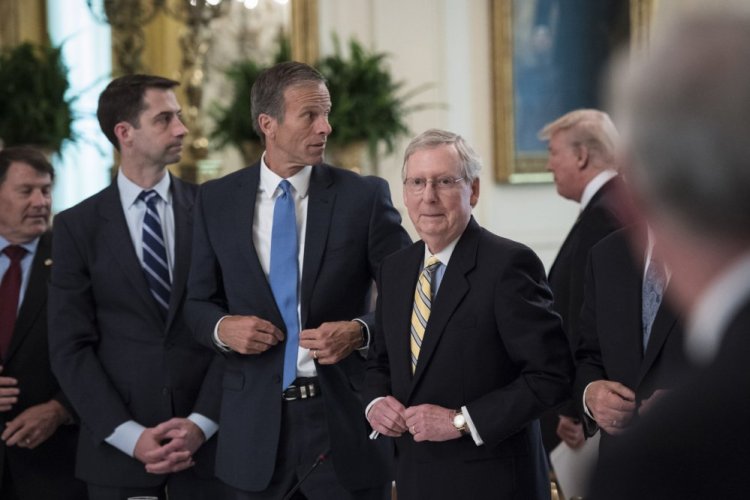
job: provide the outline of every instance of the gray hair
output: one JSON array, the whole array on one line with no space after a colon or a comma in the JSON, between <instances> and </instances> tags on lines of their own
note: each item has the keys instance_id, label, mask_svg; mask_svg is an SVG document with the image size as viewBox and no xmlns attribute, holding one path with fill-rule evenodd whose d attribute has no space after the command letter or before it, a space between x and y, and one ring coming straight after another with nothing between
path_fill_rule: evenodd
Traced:
<instances>
[{"instance_id":1,"label":"gray hair","mask_svg":"<svg viewBox=\"0 0 750 500\"><path fill-rule=\"evenodd\" d=\"M609 115L602 111L594 109L578 109L564 115L552 122L545 125L538 135L541 140L547 141L556 133L562 131L570 131L571 147L586 147L593 159L598 160L596 166L601 168L614 166L615 161L616 147L619 141L619 135Z\"/></svg>"},{"instance_id":2,"label":"gray hair","mask_svg":"<svg viewBox=\"0 0 750 500\"><path fill-rule=\"evenodd\" d=\"M287 88L298 85L326 83L325 79L319 71L304 63L293 61L287 61L275 65L261 72L254 83L251 90L251 113L253 128L265 146L265 137L259 126L258 119L261 114L266 114L274 118L279 122L283 122L284 112L284 94Z\"/></svg>"},{"instance_id":3,"label":"gray hair","mask_svg":"<svg viewBox=\"0 0 750 500\"><path fill-rule=\"evenodd\" d=\"M444 145L453 145L458 154L460 163L460 168L467 183L471 183L478 178L481 168L481 159L474 150L462 136L448 131L437 129L428 129L413 139L406 148L402 168L402 179L406 179L406 164L410 156L419 150L432 149Z\"/></svg>"},{"instance_id":4,"label":"gray hair","mask_svg":"<svg viewBox=\"0 0 750 500\"><path fill-rule=\"evenodd\" d=\"M663 32L664 37L653 42L649 56L636 61L630 69L621 64L613 79L616 109L623 112L624 134L630 145L632 160L628 174L641 198L653 209L658 210L694 234L705 234L726 239L747 239L750 235L750 141L747 136L750 126L750 11L744 10L716 10L693 13Z\"/></svg>"}]
</instances>

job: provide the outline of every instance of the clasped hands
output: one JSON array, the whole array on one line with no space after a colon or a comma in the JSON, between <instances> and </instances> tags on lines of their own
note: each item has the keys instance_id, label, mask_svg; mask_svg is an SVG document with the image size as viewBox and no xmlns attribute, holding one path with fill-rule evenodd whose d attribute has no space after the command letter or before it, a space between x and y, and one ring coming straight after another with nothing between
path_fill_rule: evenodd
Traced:
<instances>
[{"instance_id":1,"label":"clasped hands","mask_svg":"<svg viewBox=\"0 0 750 500\"><path fill-rule=\"evenodd\" d=\"M623 432L636 414L641 415L650 410L656 401L664 395L667 391L663 389L657 390L647 399L642 400L639 407L637 403L635 393L627 387L617 382L606 380L597 380L588 386L585 393L585 404L593 416L598 426L606 433L615 435Z\"/></svg>"},{"instance_id":2,"label":"clasped hands","mask_svg":"<svg viewBox=\"0 0 750 500\"><path fill-rule=\"evenodd\" d=\"M426 441L445 441L460 438L462 433L453 426L452 420L455 410L441 407L436 405L426 404L405 408L394 396L387 396L373 404L366 417L374 430L386 436L399 437L405 432L411 433L415 441L419 442Z\"/></svg>"},{"instance_id":3,"label":"clasped hands","mask_svg":"<svg viewBox=\"0 0 750 500\"><path fill-rule=\"evenodd\" d=\"M206 439L202 431L194 422L186 418L173 418L154 427L145 429L137 441L134 451L135 458L145 464L147 472L155 474L164 474L177 472L192 467L195 463L193 459L194 454Z\"/></svg>"},{"instance_id":4,"label":"clasped hands","mask_svg":"<svg viewBox=\"0 0 750 500\"><path fill-rule=\"evenodd\" d=\"M362 342L359 323L355 321L324 322L318 328L301 330L300 335L300 346L310 350L314 358L321 364L334 364L346 357L356 349L360 348ZM272 323L256 316L229 316L220 321L218 334L219 339L234 351L241 354L260 354L272 348L284 339L284 333Z\"/></svg>"},{"instance_id":5,"label":"clasped hands","mask_svg":"<svg viewBox=\"0 0 750 500\"><path fill-rule=\"evenodd\" d=\"M6 446L17 446L23 448L34 449L52 436L59 426L71 420L70 413L56 400L52 400L28 407L6 423L0 438L4 441ZM9 412L17 402L20 391L18 387L18 381L15 377L0 376L0 412Z\"/></svg>"}]
</instances>

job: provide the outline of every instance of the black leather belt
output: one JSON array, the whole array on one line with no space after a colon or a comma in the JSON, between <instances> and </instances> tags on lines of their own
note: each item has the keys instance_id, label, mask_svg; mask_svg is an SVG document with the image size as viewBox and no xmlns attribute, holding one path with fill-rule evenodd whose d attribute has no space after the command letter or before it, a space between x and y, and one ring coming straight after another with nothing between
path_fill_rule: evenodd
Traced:
<instances>
[{"instance_id":1,"label":"black leather belt","mask_svg":"<svg viewBox=\"0 0 750 500\"><path fill-rule=\"evenodd\" d=\"M285 401L292 401L317 397L321 395L321 392L317 377L312 377L308 378L297 378L282 394L282 399Z\"/></svg>"}]
</instances>

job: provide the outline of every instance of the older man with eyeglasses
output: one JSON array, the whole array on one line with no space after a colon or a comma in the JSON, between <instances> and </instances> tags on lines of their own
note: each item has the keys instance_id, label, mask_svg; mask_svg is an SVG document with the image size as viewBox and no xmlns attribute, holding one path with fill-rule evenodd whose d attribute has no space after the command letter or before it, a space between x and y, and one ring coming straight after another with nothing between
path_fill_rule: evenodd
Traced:
<instances>
[{"instance_id":1,"label":"older man with eyeglasses","mask_svg":"<svg viewBox=\"0 0 750 500\"><path fill-rule=\"evenodd\" d=\"M489 498L550 499L547 467L537 417L567 397L572 369L570 355L559 316L552 311L552 298L540 260L528 247L493 234L479 226L470 214L478 199L480 159L462 137L450 132L432 129L415 138L406 149L403 169L405 206L421 240L385 259L380 272L377 320L379 327L371 346L364 395L369 404L365 412L376 436L394 437L397 451L397 487L399 500L419 498Z\"/></svg>"}]
</instances>

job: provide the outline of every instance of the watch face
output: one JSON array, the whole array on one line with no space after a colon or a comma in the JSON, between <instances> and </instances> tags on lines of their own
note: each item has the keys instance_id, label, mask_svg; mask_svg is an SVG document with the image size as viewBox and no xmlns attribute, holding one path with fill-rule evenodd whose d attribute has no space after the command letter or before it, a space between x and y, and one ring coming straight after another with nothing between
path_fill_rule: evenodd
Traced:
<instances>
[{"instance_id":1,"label":"watch face","mask_svg":"<svg viewBox=\"0 0 750 500\"><path fill-rule=\"evenodd\" d=\"M466 421L464 415L459 413L454 416L453 423L454 427L458 429L462 429L466 425Z\"/></svg>"}]
</instances>

